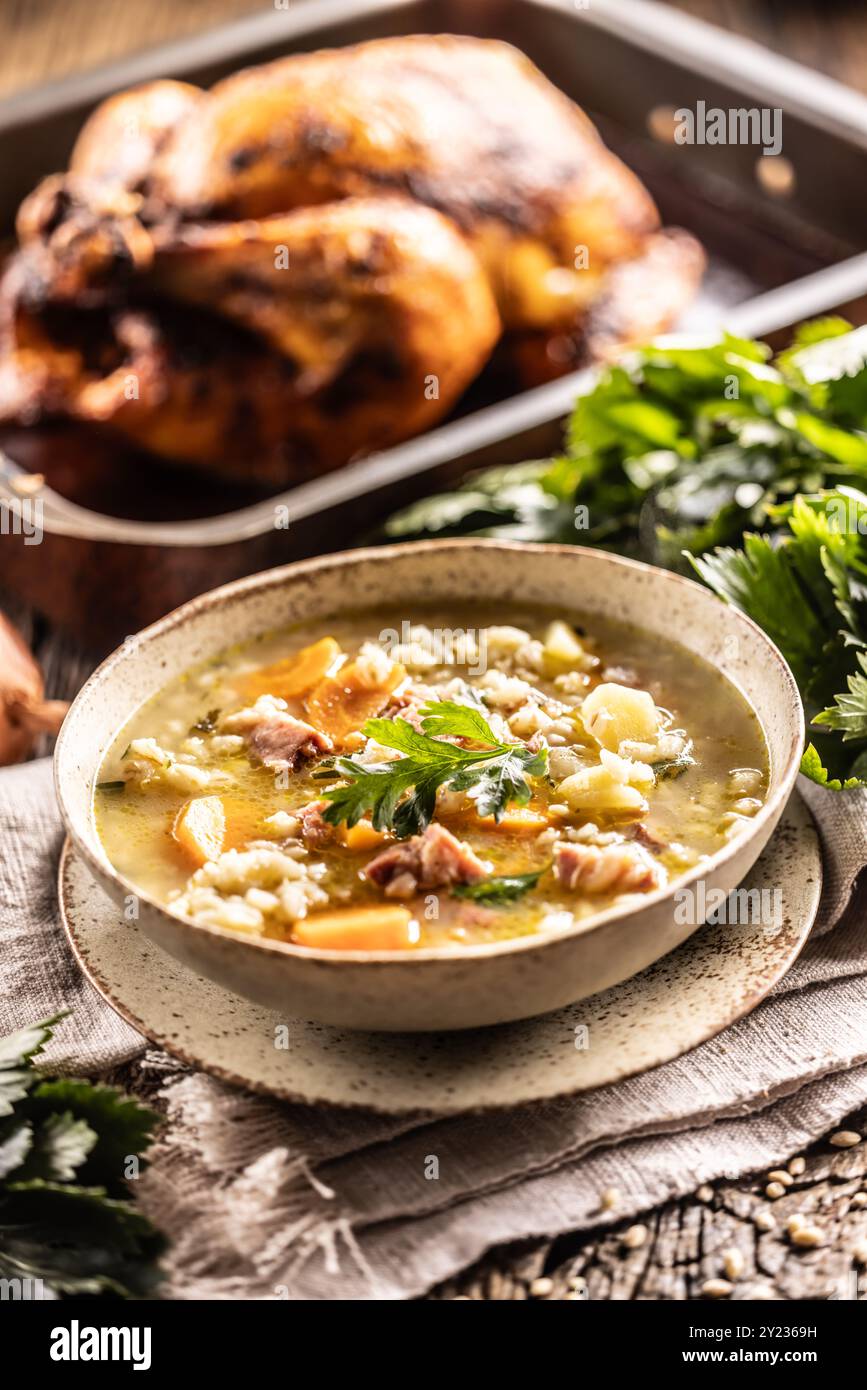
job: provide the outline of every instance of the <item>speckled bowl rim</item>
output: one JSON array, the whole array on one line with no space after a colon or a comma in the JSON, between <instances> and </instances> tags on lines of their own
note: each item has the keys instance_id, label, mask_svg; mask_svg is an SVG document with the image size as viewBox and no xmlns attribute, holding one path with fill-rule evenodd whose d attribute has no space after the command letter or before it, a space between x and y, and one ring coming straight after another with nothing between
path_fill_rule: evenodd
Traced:
<instances>
[{"instance_id":1,"label":"speckled bowl rim","mask_svg":"<svg viewBox=\"0 0 867 1390\"><path fill-rule=\"evenodd\" d=\"M607 909L593 918L576 921L571 927L550 929L498 942L470 945L420 948L409 951L338 951L299 946L292 943L246 936L225 928L192 922L173 914L114 867L106 856L99 857L79 833L63 793L62 768L70 752L71 713L87 702L92 687L110 677L115 666L135 661L143 645L242 594L284 587L295 578L370 561L386 564L391 557L436 552L467 553L481 548L508 554L535 554L575 558L583 555L613 566L652 576L653 580L690 588L710 604L722 602L703 586L677 573L594 548L561 544L456 538L407 542L335 552L255 573L212 589L179 606L120 645L93 672L75 698L57 739L54 756L55 791L64 826L78 851L98 877L105 874L126 894L134 897L173 923L181 923L190 931L238 942L256 951L275 956L299 956L336 966L366 962L398 964L404 968L420 967L431 960L462 960L540 950L553 941L593 932L612 921L636 917L729 862L774 817L778 817L790 795L798 775L805 736L804 711L795 679L782 654L758 625L739 610L731 609L735 619L756 634L769 662L775 663L791 697L789 750L778 775L778 786L751 821L749 830L670 883L642 897L641 903ZM750 704L768 742L763 712ZM430 599L436 600L436 584L432 585ZM95 838L96 832L91 813L89 823ZM107 739L103 750L108 747L116 730Z\"/></svg>"}]
</instances>

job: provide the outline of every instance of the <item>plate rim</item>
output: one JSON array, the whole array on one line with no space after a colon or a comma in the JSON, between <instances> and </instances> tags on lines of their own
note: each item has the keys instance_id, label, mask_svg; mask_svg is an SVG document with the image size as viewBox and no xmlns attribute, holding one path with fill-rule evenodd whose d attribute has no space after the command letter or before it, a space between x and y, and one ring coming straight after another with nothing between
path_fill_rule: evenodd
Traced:
<instances>
[{"instance_id":1,"label":"plate rim","mask_svg":"<svg viewBox=\"0 0 867 1390\"><path fill-rule=\"evenodd\" d=\"M183 1045L165 1037L152 1025L147 1024L114 996L113 988L102 979L90 960L84 958L71 917L65 884L72 865L90 875L90 866L69 835L65 836L57 867L57 897L62 927L73 957L87 980L109 1007L144 1039L187 1066L213 1076L231 1086L286 1103L349 1112L363 1112L386 1116L432 1116L446 1118L469 1114L500 1113L527 1105L548 1103L587 1094L647 1073L677 1060L716 1037L755 1010L795 964L809 940L818 914L825 877L821 838L812 809L796 787L783 809L781 820L770 840L776 838L790 805L797 800L815 839L817 869L813 898L790 952L764 977L760 987L702 1037L651 1064L633 1066L616 1077L587 1086L571 1085L550 1094L487 1103L457 1104L442 1108L383 1104L302 1094L287 1087L243 1076L220 1064L191 1055ZM149 937L144 937L149 945L186 973L195 974ZM697 939L695 931L668 956L682 950ZM98 894L110 901L95 876L91 884ZM238 994L239 1004L260 1007ZM645 969L652 970L668 957L664 955ZM531 1019L520 1021L530 1025L538 1020ZM485 1033L488 1029L462 1031Z\"/></svg>"}]
</instances>

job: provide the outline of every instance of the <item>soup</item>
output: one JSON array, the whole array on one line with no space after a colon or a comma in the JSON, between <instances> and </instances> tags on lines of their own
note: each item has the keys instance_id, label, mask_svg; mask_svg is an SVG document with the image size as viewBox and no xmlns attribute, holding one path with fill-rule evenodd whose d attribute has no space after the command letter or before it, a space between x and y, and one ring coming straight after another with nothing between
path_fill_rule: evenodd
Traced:
<instances>
[{"instance_id":1,"label":"soup","mask_svg":"<svg viewBox=\"0 0 867 1390\"><path fill-rule=\"evenodd\" d=\"M767 751L754 713L732 683L684 649L625 623L531 609L508 613L469 606L462 611L416 610L412 620L378 609L259 636L176 678L135 713L107 751L93 796L97 830L112 865L144 893L189 921L317 948L387 950L478 944L545 930L559 930L669 885L741 832L762 805L768 786Z\"/></svg>"}]
</instances>

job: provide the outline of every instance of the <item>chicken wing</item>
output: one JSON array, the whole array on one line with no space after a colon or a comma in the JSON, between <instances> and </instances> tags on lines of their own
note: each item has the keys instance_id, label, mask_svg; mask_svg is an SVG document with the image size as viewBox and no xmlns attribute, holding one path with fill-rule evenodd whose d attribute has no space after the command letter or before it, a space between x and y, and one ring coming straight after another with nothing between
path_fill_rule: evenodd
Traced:
<instances>
[{"instance_id":1,"label":"chicken wing","mask_svg":"<svg viewBox=\"0 0 867 1390\"><path fill-rule=\"evenodd\" d=\"M70 171L76 175L93 181L113 183L132 191L139 189L150 170L156 155L170 133L183 117L189 115L203 95L202 90L188 83L171 80L157 80L122 92L101 103L84 125L77 139L70 161Z\"/></svg>"},{"instance_id":2,"label":"chicken wing","mask_svg":"<svg viewBox=\"0 0 867 1390\"><path fill-rule=\"evenodd\" d=\"M116 291L129 275L149 266L154 251L143 217L143 201L139 190L167 136L204 94L191 84L162 79L125 91L101 103L87 120L74 146L68 173L49 176L22 202L15 224L20 244L29 250L27 268L30 279L30 297L76 301L88 307L107 291Z\"/></svg>"}]
</instances>

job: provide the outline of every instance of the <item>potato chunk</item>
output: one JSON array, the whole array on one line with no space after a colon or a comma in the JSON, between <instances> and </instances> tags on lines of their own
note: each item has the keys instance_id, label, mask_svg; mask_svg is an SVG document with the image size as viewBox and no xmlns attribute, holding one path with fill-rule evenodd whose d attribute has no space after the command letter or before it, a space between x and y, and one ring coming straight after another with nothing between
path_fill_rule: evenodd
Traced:
<instances>
[{"instance_id":1,"label":"potato chunk","mask_svg":"<svg viewBox=\"0 0 867 1390\"><path fill-rule=\"evenodd\" d=\"M553 620L545 632L543 653L546 670L552 674L580 667L585 659L585 650L575 630L562 620Z\"/></svg>"},{"instance_id":2,"label":"potato chunk","mask_svg":"<svg viewBox=\"0 0 867 1390\"><path fill-rule=\"evenodd\" d=\"M658 711L650 693L611 682L604 682L597 686L584 700L580 712L584 728L603 748L616 752L623 741L655 743L659 733L660 723Z\"/></svg>"},{"instance_id":3,"label":"potato chunk","mask_svg":"<svg viewBox=\"0 0 867 1390\"><path fill-rule=\"evenodd\" d=\"M565 801L572 810L625 815L642 814L648 810L648 804L638 788L616 779L606 767L600 765L585 769L565 779L558 787L558 797Z\"/></svg>"},{"instance_id":4,"label":"potato chunk","mask_svg":"<svg viewBox=\"0 0 867 1390\"><path fill-rule=\"evenodd\" d=\"M603 749L600 755L600 765L582 769L559 784L558 793L573 810L629 815L646 811L648 806L642 794L654 785L653 769L646 764L629 760Z\"/></svg>"}]
</instances>

